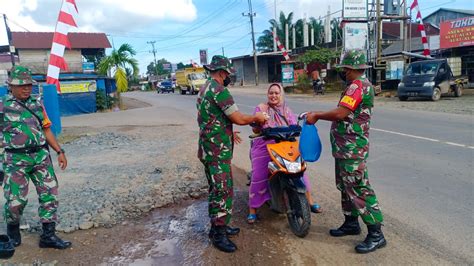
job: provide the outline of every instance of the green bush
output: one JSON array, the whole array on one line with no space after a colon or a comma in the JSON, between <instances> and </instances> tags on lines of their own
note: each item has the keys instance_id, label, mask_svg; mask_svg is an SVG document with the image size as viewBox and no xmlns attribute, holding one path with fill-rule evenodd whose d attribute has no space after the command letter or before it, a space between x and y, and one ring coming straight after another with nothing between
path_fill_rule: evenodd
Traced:
<instances>
[{"instance_id":1,"label":"green bush","mask_svg":"<svg viewBox=\"0 0 474 266\"><path fill-rule=\"evenodd\" d=\"M309 78L307 74L301 74L298 78L297 84L296 88L304 92L311 92L312 90L312 82L310 78Z\"/></svg>"},{"instance_id":2,"label":"green bush","mask_svg":"<svg viewBox=\"0 0 474 266\"><path fill-rule=\"evenodd\" d=\"M105 91L100 90L96 90L96 106L98 111L102 111L108 109L108 106L107 99Z\"/></svg>"}]
</instances>

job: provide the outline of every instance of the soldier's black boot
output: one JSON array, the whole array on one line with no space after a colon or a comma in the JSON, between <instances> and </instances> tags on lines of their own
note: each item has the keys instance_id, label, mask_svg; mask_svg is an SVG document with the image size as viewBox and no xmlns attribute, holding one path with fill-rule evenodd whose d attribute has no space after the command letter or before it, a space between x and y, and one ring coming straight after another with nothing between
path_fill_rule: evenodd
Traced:
<instances>
[{"instance_id":1,"label":"soldier's black boot","mask_svg":"<svg viewBox=\"0 0 474 266\"><path fill-rule=\"evenodd\" d=\"M379 248L385 247L387 243L382 232L381 228L381 224L377 224L375 225L368 225L368 234L364 241L359 244L355 247L356 252L359 253L365 254L366 253L372 252Z\"/></svg>"},{"instance_id":2,"label":"soldier's black boot","mask_svg":"<svg viewBox=\"0 0 474 266\"><path fill-rule=\"evenodd\" d=\"M62 240L56 235L55 230L55 224L56 223L53 222L49 223L44 223L42 224L43 232L40 237L39 247L42 248L50 248L61 249L65 249L71 246L72 244L71 242Z\"/></svg>"},{"instance_id":3,"label":"soldier's black boot","mask_svg":"<svg viewBox=\"0 0 474 266\"><path fill-rule=\"evenodd\" d=\"M19 223L17 224L7 224L7 234L9 237L14 246L15 247L19 247L17 246L21 245L21 236L20 229L20 225Z\"/></svg>"},{"instance_id":4,"label":"soldier's black boot","mask_svg":"<svg viewBox=\"0 0 474 266\"><path fill-rule=\"evenodd\" d=\"M212 225L209 235L211 241L214 246L218 249L224 252L229 252L227 253L235 252L237 249L236 245L228 238L227 231L226 233L227 227L225 226L216 226Z\"/></svg>"},{"instance_id":5,"label":"soldier's black boot","mask_svg":"<svg viewBox=\"0 0 474 266\"><path fill-rule=\"evenodd\" d=\"M226 226L226 233L228 236L232 236L237 235L240 233L240 228L236 227L234 227Z\"/></svg>"},{"instance_id":6,"label":"soldier's black boot","mask_svg":"<svg viewBox=\"0 0 474 266\"><path fill-rule=\"evenodd\" d=\"M345 220L344 222L339 228L335 229L331 229L329 232L331 236L335 237L339 237L349 235L359 235L361 231L361 229L358 221L358 217L355 216L345 215Z\"/></svg>"}]
</instances>

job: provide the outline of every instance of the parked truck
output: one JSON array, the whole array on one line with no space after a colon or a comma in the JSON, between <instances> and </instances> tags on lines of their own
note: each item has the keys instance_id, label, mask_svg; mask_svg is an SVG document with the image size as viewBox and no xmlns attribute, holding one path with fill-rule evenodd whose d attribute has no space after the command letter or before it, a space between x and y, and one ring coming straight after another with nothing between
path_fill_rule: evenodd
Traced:
<instances>
[{"instance_id":1,"label":"parked truck","mask_svg":"<svg viewBox=\"0 0 474 266\"><path fill-rule=\"evenodd\" d=\"M422 97L429 98L434 101L439 100L442 95L452 94L456 97L461 97L464 87L467 87L469 78L460 76L454 76L447 59L439 59L437 60L426 60L414 62L409 64L401 81L398 86L398 97L400 101L405 101L410 97Z\"/></svg>"},{"instance_id":2,"label":"parked truck","mask_svg":"<svg viewBox=\"0 0 474 266\"><path fill-rule=\"evenodd\" d=\"M204 85L207 79L206 73L204 68L200 67L196 68L188 68L181 70L176 71L176 80L177 86L181 91L183 95L187 93L192 94L197 94L201 86Z\"/></svg>"}]
</instances>

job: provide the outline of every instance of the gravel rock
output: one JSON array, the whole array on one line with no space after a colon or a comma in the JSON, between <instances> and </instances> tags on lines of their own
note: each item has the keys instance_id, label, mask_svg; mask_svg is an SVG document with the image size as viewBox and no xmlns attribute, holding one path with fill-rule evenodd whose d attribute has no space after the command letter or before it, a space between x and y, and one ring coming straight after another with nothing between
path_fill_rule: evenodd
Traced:
<instances>
[{"instance_id":1,"label":"gravel rock","mask_svg":"<svg viewBox=\"0 0 474 266\"><path fill-rule=\"evenodd\" d=\"M79 225L79 229L83 230L87 230L93 228L94 224L93 222L87 221L89 222L85 222Z\"/></svg>"},{"instance_id":2,"label":"gravel rock","mask_svg":"<svg viewBox=\"0 0 474 266\"><path fill-rule=\"evenodd\" d=\"M62 145L68 152L69 168L65 171L55 170L60 180L59 207L59 214L60 222L57 227L58 231L69 233L79 229L84 230L101 226L109 227L124 220L141 216L155 208L167 206L188 198L198 198L202 196L202 188L207 185L199 162L196 157L194 152L189 152L189 146L195 146L196 139L193 132L166 127L140 129L138 133L121 133L108 131L81 133L81 137ZM41 228L37 214L38 203L35 193L29 193L29 203L23 216L26 224L33 228Z\"/></svg>"}]
</instances>

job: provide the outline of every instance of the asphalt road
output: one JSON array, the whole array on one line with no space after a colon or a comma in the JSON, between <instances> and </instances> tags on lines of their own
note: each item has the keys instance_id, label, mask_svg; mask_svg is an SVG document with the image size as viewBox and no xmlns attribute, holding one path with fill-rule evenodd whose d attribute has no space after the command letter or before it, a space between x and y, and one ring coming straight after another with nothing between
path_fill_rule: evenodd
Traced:
<instances>
[{"instance_id":1,"label":"asphalt road","mask_svg":"<svg viewBox=\"0 0 474 266\"><path fill-rule=\"evenodd\" d=\"M472 115L460 115L375 107L370 134L370 153L368 164L371 181L380 200L383 211L391 216L391 220L385 222L387 227L393 224L408 231L410 241L418 241L427 248L431 248L456 262L473 263L474 259L472 243L474 233L473 204L474 200L473 181L474 124ZM134 98L158 102L174 108L191 118L196 116L195 105L196 96L144 94L133 94ZM322 121L317 123L319 133L323 143L323 152L320 161L310 166L317 168L320 173L330 179L334 176L334 168L329 146L329 122ZM295 113L311 110L327 110L334 107L336 103L321 102L309 99L299 99L288 97L287 102ZM265 100L263 95L246 95L235 91L234 97L242 112L251 113L256 105ZM238 127L244 137L251 132L248 127ZM197 127L197 123L189 126Z\"/></svg>"}]
</instances>

